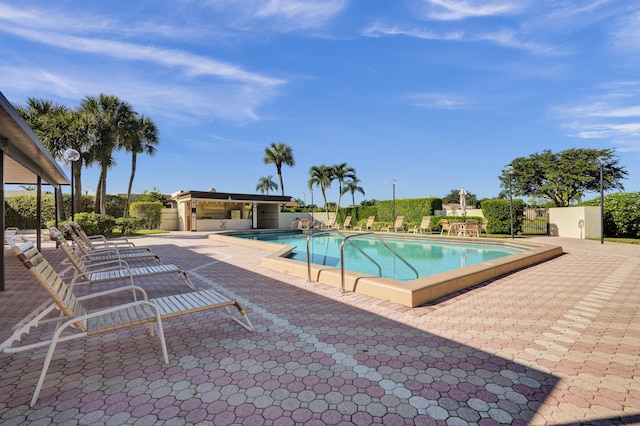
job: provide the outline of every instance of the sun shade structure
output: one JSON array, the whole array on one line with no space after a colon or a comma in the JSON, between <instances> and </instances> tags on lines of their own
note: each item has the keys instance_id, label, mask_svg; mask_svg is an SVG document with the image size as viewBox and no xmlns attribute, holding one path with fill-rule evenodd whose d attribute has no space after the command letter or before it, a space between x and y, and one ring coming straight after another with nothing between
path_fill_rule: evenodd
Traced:
<instances>
[{"instance_id":1,"label":"sun shade structure","mask_svg":"<svg viewBox=\"0 0 640 426\"><path fill-rule=\"evenodd\" d=\"M0 159L3 175L1 194L0 232L4 233L5 223L4 198L5 200L4 184L37 184L38 201L41 196L41 186L43 182L52 186L59 192L61 185L69 185L70 182L65 173L28 125L0 91L0 149L2 153ZM0 274L0 290L4 290L5 273L4 262L4 253L0 253L0 263L2 267ZM38 245L40 236L38 232Z\"/></svg>"}]
</instances>

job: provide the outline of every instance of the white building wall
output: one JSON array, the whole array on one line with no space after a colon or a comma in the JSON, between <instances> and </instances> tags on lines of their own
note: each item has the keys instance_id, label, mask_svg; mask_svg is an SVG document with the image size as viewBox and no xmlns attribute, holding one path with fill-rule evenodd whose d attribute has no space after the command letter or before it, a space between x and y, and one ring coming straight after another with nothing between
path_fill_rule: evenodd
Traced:
<instances>
[{"instance_id":1,"label":"white building wall","mask_svg":"<svg viewBox=\"0 0 640 426\"><path fill-rule=\"evenodd\" d=\"M550 235L554 236L584 239L590 238L595 239L599 238L601 234L601 228L600 207L588 206L582 206L578 207L549 208L549 223Z\"/></svg>"}]
</instances>

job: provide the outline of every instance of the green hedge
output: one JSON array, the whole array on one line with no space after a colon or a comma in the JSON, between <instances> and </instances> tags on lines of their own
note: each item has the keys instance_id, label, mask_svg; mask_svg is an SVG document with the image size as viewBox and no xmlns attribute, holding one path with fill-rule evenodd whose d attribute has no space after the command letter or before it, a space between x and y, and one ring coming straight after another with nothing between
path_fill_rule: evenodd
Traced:
<instances>
[{"instance_id":1,"label":"green hedge","mask_svg":"<svg viewBox=\"0 0 640 426\"><path fill-rule=\"evenodd\" d=\"M433 216L435 210L442 210L442 199L438 198L412 198L408 199L395 199L395 216L404 216L405 222L415 223L414 222L420 223L423 216ZM394 200L384 200L377 203L377 210L376 221L385 222L395 222L394 211Z\"/></svg>"},{"instance_id":2,"label":"green hedge","mask_svg":"<svg viewBox=\"0 0 640 426\"><path fill-rule=\"evenodd\" d=\"M16 227L20 229L35 229L37 226L37 199L36 195L17 195L5 197L5 227ZM44 223L55 219L55 198L54 194L42 194L42 222ZM69 208L70 206L70 195L69 198Z\"/></svg>"},{"instance_id":3,"label":"green hedge","mask_svg":"<svg viewBox=\"0 0 640 426\"><path fill-rule=\"evenodd\" d=\"M135 202L130 204L129 210L131 216L143 219L145 224L146 229L155 229L159 228L161 220L161 212L164 206L159 202Z\"/></svg>"},{"instance_id":4,"label":"green hedge","mask_svg":"<svg viewBox=\"0 0 640 426\"><path fill-rule=\"evenodd\" d=\"M20 229L35 229L37 225L37 198L36 194L29 194L27 195L19 195L7 196L5 199L5 226L17 227ZM42 223L53 223L55 220L55 197L53 193L42 194ZM107 215L113 217L121 217L124 211L126 198L115 195L107 195L106 211ZM94 206L94 196L83 195L81 199L81 209L73 215L85 212L89 213L93 212ZM63 218L70 218L71 214L71 194L63 194L62 197L64 212L61 216Z\"/></svg>"},{"instance_id":5,"label":"green hedge","mask_svg":"<svg viewBox=\"0 0 640 426\"><path fill-rule=\"evenodd\" d=\"M511 234L510 211L510 205L509 200L499 199L487 199L482 201L482 208L484 219L488 221L487 232L491 234ZM523 200L519 199L513 199L513 222L514 234L521 232L524 215L523 215L525 204Z\"/></svg>"},{"instance_id":6,"label":"green hedge","mask_svg":"<svg viewBox=\"0 0 640 426\"><path fill-rule=\"evenodd\" d=\"M627 237L636 238L640 237L640 192L633 192L629 193L622 193L608 194L604 196L604 235L608 237ZM600 206L600 197L598 197L583 203L582 205L591 206Z\"/></svg>"}]
</instances>

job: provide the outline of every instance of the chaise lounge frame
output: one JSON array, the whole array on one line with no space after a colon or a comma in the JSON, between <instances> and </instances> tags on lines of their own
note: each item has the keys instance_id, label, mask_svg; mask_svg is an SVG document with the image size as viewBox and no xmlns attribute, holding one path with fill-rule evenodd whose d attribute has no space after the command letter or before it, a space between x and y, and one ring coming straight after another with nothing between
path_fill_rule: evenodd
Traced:
<instances>
[{"instance_id":1,"label":"chaise lounge frame","mask_svg":"<svg viewBox=\"0 0 640 426\"><path fill-rule=\"evenodd\" d=\"M45 346L49 347L39 379L30 406L35 405L42 387L57 344L66 341L110 332L129 327L144 325L149 326L151 335L157 334L161 344L164 364L169 362L162 321L169 318L220 308L224 308L228 316L249 331L255 330L241 304L213 290L208 290L164 297L149 300L144 289L134 286L127 286L79 297L75 296L70 287L66 285L50 264L36 248L31 241L18 242L16 237L9 237L9 245L18 258L54 302L47 301L40 306L14 327L14 333L0 345L0 350L9 353L19 352ZM131 302L91 311L85 308L81 302L90 299L104 297L120 292L131 292L132 298ZM28 334L32 328L56 321L55 328L50 338L33 343L20 345L23 335ZM60 311L58 318L46 318L56 310ZM240 317L233 315L230 309L231 305L237 309Z\"/></svg>"},{"instance_id":2,"label":"chaise lounge frame","mask_svg":"<svg viewBox=\"0 0 640 426\"><path fill-rule=\"evenodd\" d=\"M100 282L129 279L132 285L134 285L133 278L175 273L179 274L184 280L186 284L191 290L196 290L187 273L176 266L172 264L164 264L131 268L127 262L120 259L111 260L102 262L85 262L73 249L70 244L64 237L61 231L54 227L48 229L50 234L56 241L58 245L62 250L71 264L71 266L61 273L62 277L70 269L74 269L75 271L71 284L72 287L79 284L91 284Z\"/></svg>"}]
</instances>

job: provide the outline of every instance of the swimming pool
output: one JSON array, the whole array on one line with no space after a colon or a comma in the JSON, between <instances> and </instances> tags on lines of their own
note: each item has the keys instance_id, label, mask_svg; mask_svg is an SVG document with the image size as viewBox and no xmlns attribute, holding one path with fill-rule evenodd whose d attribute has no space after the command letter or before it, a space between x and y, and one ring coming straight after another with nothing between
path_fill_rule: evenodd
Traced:
<instances>
[{"instance_id":1,"label":"swimming pool","mask_svg":"<svg viewBox=\"0 0 640 426\"><path fill-rule=\"evenodd\" d=\"M249 247L269 252L261 257L261 266L282 273L306 279L308 283L319 282L342 290L347 297L353 292L396 303L409 307L415 307L456 292L553 258L562 254L562 247L550 244L534 243L525 239L503 240L450 237L437 235L419 236L404 234L384 234L385 238L393 237L399 244L410 245L416 241L424 244L419 248L412 248L416 256L425 257L424 251L432 251L432 242L445 242L457 245L471 243L474 250L476 244L483 242L489 245L517 249L516 253L488 260L480 260L474 264L469 264L469 257L480 256L473 253L458 257L459 266L444 272L436 273L420 278L403 281L385 277L379 277L377 273L369 274L351 270L352 266L348 264L343 272L340 267L318 264L307 265L306 261L295 260L291 258L297 246L289 244L276 243L272 238L288 238L293 232L289 230L254 230L250 231L228 231L209 234L207 238L225 244ZM323 256L324 252L313 249L314 257ZM447 246L445 250L443 245L442 251L454 250ZM352 232L348 235L365 233Z\"/></svg>"},{"instance_id":2,"label":"swimming pool","mask_svg":"<svg viewBox=\"0 0 640 426\"><path fill-rule=\"evenodd\" d=\"M496 259L520 252L521 248L490 244L459 243L448 241L435 241L420 239L396 239L384 237L385 242L413 267L415 271L401 260L378 240L371 235L363 235L358 238L352 238L345 246L345 268L352 271L404 281L412 280ZM312 236L309 241L310 257L312 264L341 268L341 247L345 235L334 233L319 233ZM307 262L307 245L308 235L296 232L276 233L263 233L235 234L236 237L253 239L294 246L288 257L292 259Z\"/></svg>"}]
</instances>

